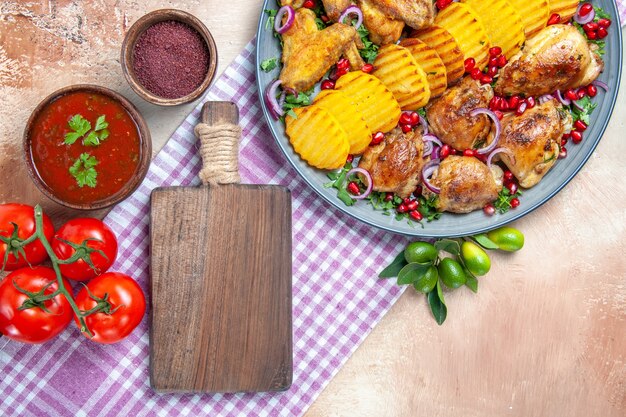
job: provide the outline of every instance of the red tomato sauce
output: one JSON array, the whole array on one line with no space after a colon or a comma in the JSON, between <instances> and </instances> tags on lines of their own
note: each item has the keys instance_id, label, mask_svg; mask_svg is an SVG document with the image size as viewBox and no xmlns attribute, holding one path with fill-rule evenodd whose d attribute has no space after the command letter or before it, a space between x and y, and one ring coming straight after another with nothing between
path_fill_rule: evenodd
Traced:
<instances>
[{"instance_id":1,"label":"red tomato sauce","mask_svg":"<svg viewBox=\"0 0 626 417\"><path fill-rule=\"evenodd\" d=\"M140 141L138 129L133 119L118 102L106 96L93 92L74 92L61 96L42 110L35 121L32 131L31 157L39 176L57 197L69 203L82 204L101 201L115 194L130 180L137 169L140 158ZM97 146L84 146L81 139L70 145L64 143L65 134L72 131L68 125L69 120L78 113L90 122L93 128L99 116L104 115L108 124L109 136ZM84 186L80 187L69 169L82 153L88 153L97 158L97 182L95 187Z\"/></svg>"}]
</instances>

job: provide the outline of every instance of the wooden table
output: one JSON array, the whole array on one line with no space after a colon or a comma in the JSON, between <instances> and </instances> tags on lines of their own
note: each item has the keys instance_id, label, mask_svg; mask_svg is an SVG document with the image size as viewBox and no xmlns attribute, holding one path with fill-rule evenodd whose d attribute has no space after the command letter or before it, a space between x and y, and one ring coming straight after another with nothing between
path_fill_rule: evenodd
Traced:
<instances>
[{"instance_id":1,"label":"wooden table","mask_svg":"<svg viewBox=\"0 0 626 417\"><path fill-rule=\"evenodd\" d=\"M623 138L626 107L618 105L604 138L580 174L554 199L515 225L526 234L526 246L521 253L494 255L492 271L482 281L478 295L462 290L448 295L449 318L441 328L433 322L423 297L407 291L308 410L307 416L508 416L622 416L626 414L626 186L626 142ZM119 48L125 30L143 13L161 7L177 7L191 12L203 20L214 34L219 52L220 73L254 35L259 12L259 1L239 0L228 5L215 1L154 1L110 0L90 1L51 0L38 2L0 2L0 163L0 201L45 202L45 208L59 217L58 207L41 196L27 178L19 151L22 132L28 115L43 96L64 85L81 82L93 82L113 88L130 98L147 118L157 151L190 110L191 105L168 109L144 103L127 86L119 66ZM626 103L626 88L622 88L617 103Z\"/></svg>"}]
</instances>

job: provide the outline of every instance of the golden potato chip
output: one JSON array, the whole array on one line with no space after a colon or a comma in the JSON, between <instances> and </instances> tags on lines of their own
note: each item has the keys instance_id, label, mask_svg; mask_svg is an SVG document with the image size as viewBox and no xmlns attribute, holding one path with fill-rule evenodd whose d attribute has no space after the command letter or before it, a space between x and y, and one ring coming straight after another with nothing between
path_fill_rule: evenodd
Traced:
<instances>
[{"instance_id":1,"label":"golden potato chip","mask_svg":"<svg viewBox=\"0 0 626 417\"><path fill-rule=\"evenodd\" d=\"M462 2L470 6L480 17L485 27L492 46L497 46L501 47L504 55L509 58L520 50L525 40L524 30L520 14L511 5L507 0L491 0L487 2L483 0L462 0Z\"/></svg>"},{"instance_id":2,"label":"golden potato chip","mask_svg":"<svg viewBox=\"0 0 626 417\"><path fill-rule=\"evenodd\" d=\"M549 0L549 6L550 10L548 18L554 13L559 14L562 23L570 19L576 12L579 4L579 0Z\"/></svg>"},{"instance_id":3,"label":"golden potato chip","mask_svg":"<svg viewBox=\"0 0 626 417\"><path fill-rule=\"evenodd\" d=\"M436 51L443 62L446 69L447 84L452 85L462 77L464 73L464 57L456 41L448 31L440 26L435 25L427 28L416 31L412 33L412 37L420 40L428 46Z\"/></svg>"},{"instance_id":4,"label":"golden potato chip","mask_svg":"<svg viewBox=\"0 0 626 417\"><path fill-rule=\"evenodd\" d=\"M422 68L426 74L431 94L430 98L431 100L444 92L447 86L447 77L446 68L442 60L436 51L425 43L417 38L405 38L399 44L408 49L413 56L415 60Z\"/></svg>"},{"instance_id":5,"label":"golden potato chip","mask_svg":"<svg viewBox=\"0 0 626 417\"><path fill-rule=\"evenodd\" d=\"M508 0L513 7L520 14L526 38L530 37L535 33L545 27L550 16L550 5L554 0Z\"/></svg>"},{"instance_id":6,"label":"golden potato chip","mask_svg":"<svg viewBox=\"0 0 626 417\"><path fill-rule=\"evenodd\" d=\"M342 129L336 119L325 110L315 105L293 109L297 118L287 115L285 119L286 125L286 132L295 151L309 164L320 169L336 169L341 167L345 164L349 150L349 145L346 133Z\"/></svg>"},{"instance_id":7,"label":"golden potato chip","mask_svg":"<svg viewBox=\"0 0 626 417\"><path fill-rule=\"evenodd\" d=\"M398 102L402 110L416 110L426 105L430 98L430 90L426 74L422 67L417 63L409 50L401 46L394 44L388 44L381 47L377 56L374 62L374 70L372 74L380 80L391 91Z\"/></svg>"},{"instance_id":8,"label":"golden potato chip","mask_svg":"<svg viewBox=\"0 0 626 417\"><path fill-rule=\"evenodd\" d=\"M491 45L485 27L477 13L465 3L453 3L438 12L434 23L447 29L456 41L465 59L472 57L476 62L476 67L482 68L487 65L489 56L488 52Z\"/></svg>"},{"instance_id":9,"label":"golden potato chip","mask_svg":"<svg viewBox=\"0 0 626 417\"><path fill-rule=\"evenodd\" d=\"M341 90L322 90L316 97L313 104L322 108L329 112L334 117L345 132L350 146L349 154L361 154L367 149L372 139L372 135L369 128L358 109L350 101Z\"/></svg>"},{"instance_id":10,"label":"golden potato chip","mask_svg":"<svg viewBox=\"0 0 626 417\"><path fill-rule=\"evenodd\" d=\"M369 127L372 134L380 131L384 133L388 132L397 126L401 113L400 107L393 95L380 80L372 75L359 71L354 71L341 76L336 83L336 89L341 90L346 96L352 104L356 106Z\"/></svg>"}]
</instances>

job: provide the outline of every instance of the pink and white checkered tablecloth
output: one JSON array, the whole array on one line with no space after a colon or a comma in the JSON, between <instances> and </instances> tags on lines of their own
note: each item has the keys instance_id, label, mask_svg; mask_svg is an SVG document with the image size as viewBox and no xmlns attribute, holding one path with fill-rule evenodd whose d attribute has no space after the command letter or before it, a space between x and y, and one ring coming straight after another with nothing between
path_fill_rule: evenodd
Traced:
<instances>
[{"instance_id":1,"label":"pink and white checkered tablecloth","mask_svg":"<svg viewBox=\"0 0 626 417\"><path fill-rule=\"evenodd\" d=\"M194 185L199 183L197 176L201 164L197 154L193 128L198 123L202 104L206 100L230 100L238 104L243 130L240 154L240 171L244 183L281 184L291 188L293 201L293 291L294 381L291 389L283 393L195 395L158 395L150 389L148 371L148 326L147 317L129 338L115 345L106 346L87 342L73 325L54 340L43 345L33 346L0 339L0 416L201 416L298 416L305 411L401 294L401 290L391 281L377 279L377 274L407 242L405 238L371 228L339 213L321 200L298 176L278 150L263 118L255 85L254 45L252 41L215 83L208 93L179 127L153 162L145 180L136 192L107 216L106 221L118 235L120 244L118 262L112 269L130 274L148 290L149 198L152 189L159 186ZM620 18L626 22L626 0L620 1Z\"/></svg>"}]
</instances>

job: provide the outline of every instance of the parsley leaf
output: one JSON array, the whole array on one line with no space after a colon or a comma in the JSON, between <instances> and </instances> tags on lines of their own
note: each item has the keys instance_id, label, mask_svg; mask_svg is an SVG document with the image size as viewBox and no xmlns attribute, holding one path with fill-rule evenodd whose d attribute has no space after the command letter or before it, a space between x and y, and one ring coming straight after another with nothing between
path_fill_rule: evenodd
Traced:
<instances>
[{"instance_id":1,"label":"parsley leaf","mask_svg":"<svg viewBox=\"0 0 626 417\"><path fill-rule=\"evenodd\" d=\"M262 71L266 72L270 72L278 66L278 62L277 58L273 57L275 58L270 58L265 60L260 63L260 67Z\"/></svg>"},{"instance_id":2,"label":"parsley leaf","mask_svg":"<svg viewBox=\"0 0 626 417\"><path fill-rule=\"evenodd\" d=\"M598 6L594 6L596 16L597 17L593 20L596 21L600 19L611 19L611 16L601 8Z\"/></svg>"},{"instance_id":3,"label":"parsley leaf","mask_svg":"<svg viewBox=\"0 0 626 417\"><path fill-rule=\"evenodd\" d=\"M66 134L64 142L69 145L74 143L91 129L91 125L89 121L83 118L81 114L77 114L72 117L68 123L69 128L73 131Z\"/></svg>"},{"instance_id":4,"label":"parsley leaf","mask_svg":"<svg viewBox=\"0 0 626 417\"><path fill-rule=\"evenodd\" d=\"M590 122L590 116L593 111L597 106L597 103L592 102L591 98L589 96L585 96L585 97L581 99L576 101L576 104L582 108L580 111L576 106L571 105L571 113L573 118L573 122L580 120L584 122L588 125Z\"/></svg>"},{"instance_id":5,"label":"parsley leaf","mask_svg":"<svg viewBox=\"0 0 626 417\"><path fill-rule=\"evenodd\" d=\"M368 63L372 64L378 55L378 51L379 47L372 42L369 37L369 32L365 26L366 25L362 25L357 29L357 33L358 33L365 48L359 50L361 57Z\"/></svg>"},{"instance_id":6,"label":"parsley leaf","mask_svg":"<svg viewBox=\"0 0 626 417\"><path fill-rule=\"evenodd\" d=\"M348 172L353 166L351 162L347 162L342 169L338 171L329 172L327 176L331 181L324 184L324 188L334 188L338 190L337 197L347 206L351 206L355 204L356 200L351 197L346 188L347 186L346 176Z\"/></svg>"},{"instance_id":7,"label":"parsley leaf","mask_svg":"<svg viewBox=\"0 0 626 417\"><path fill-rule=\"evenodd\" d=\"M440 219L442 213L437 210L438 195L432 194L427 198L421 195L419 199L420 203L418 209L418 210L428 222Z\"/></svg>"},{"instance_id":8,"label":"parsley leaf","mask_svg":"<svg viewBox=\"0 0 626 417\"><path fill-rule=\"evenodd\" d=\"M266 30L271 29L273 30L275 17L278 11L275 9L265 9L264 11L268 16L265 27Z\"/></svg>"},{"instance_id":9,"label":"parsley leaf","mask_svg":"<svg viewBox=\"0 0 626 417\"><path fill-rule=\"evenodd\" d=\"M109 135L108 124L105 119L105 115L98 116L93 131L89 132L91 128L91 123L79 114L72 117L68 123L68 125L72 131L66 134L63 142L68 145L74 144L78 139L83 138L83 145L88 146L98 146L102 140L106 139ZM88 136L84 137L86 133Z\"/></svg>"},{"instance_id":10,"label":"parsley leaf","mask_svg":"<svg viewBox=\"0 0 626 417\"><path fill-rule=\"evenodd\" d=\"M98 163L96 158L88 153L82 153L69 169L69 171L76 180L80 188L86 186L95 187L97 182L96 180L97 174L95 167Z\"/></svg>"},{"instance_id":11,"label":"parsley leaf","mask_svg":"<svg viewBox=\"0 0 626 417\"><path fill-rule=\"evenodd\" d=\"M291 94L287 94L285 98L285 102L283 108L286 114L284 117L291 116L289 117L298 118L293 110L294 108L307 106L311 104L312 100L311 97L314 91L313 88L308 91L304 92L300 92L296 95Z\"/></svg>"},{"instance_id":12,"label":"parsley leaf","mask_svg":"<svg viewBox=\"0 0 626 417\"><path fill-rule=\"evenodd\" d=\"M511 200L523 194L518 190L515 194L511 194L509 189L507 187L503 187L501 191L499 192L497 200L494 202L494 206L500 214L506 213L511 207Z\"/></svg>"}]
</instances>

